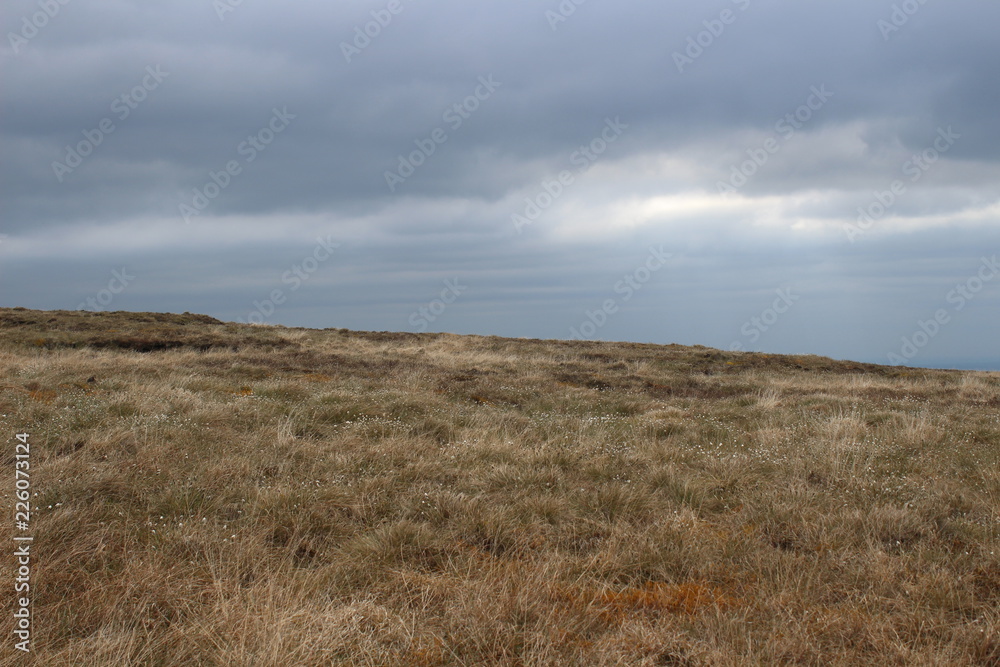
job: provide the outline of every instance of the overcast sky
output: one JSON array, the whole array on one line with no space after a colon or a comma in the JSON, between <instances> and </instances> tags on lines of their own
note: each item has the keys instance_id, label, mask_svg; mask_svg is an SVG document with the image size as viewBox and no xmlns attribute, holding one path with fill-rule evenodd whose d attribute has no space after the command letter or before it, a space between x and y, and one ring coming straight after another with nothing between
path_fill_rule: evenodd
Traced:
<instances>
[{"instance_id":1,"label":"overcast sky","mask_svg":"<svg viewBox=\"0 0 1000 667\"><path fill-rule=\"evenodd\" d=\"M225 319L301 326L694 344L782 353L811 353L880 363L1000 369L1000 226L999 5L978 0L676 1L607 0L270 2L258 0L4 0L0 106L0 305L34 308L198 312Z\"/></svg>"}]
</instances>

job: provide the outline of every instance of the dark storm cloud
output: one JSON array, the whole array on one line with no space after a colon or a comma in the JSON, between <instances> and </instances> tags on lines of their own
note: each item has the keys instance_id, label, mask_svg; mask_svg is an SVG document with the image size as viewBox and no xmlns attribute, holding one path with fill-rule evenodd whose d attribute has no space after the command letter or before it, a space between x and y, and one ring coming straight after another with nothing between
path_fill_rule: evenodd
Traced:
<instances>
[{"instance_id":1,"label":"dark storm cloud","mask_svg":"<svg viewBox=\"0 0 1000 667\"><path fill-rule=\"evenodd\" d=\"M449 142L405 185L406 194L498 196L519 181L516 173L489 173L479 184L463 177L487 159L546 164L586 139L607 115L623 116L635 129L631 150L670 150L734 128L767 128L805 101L811 86L826 84L837 96L811 129L834 122L890 118L904 123L899 140L913 149L938 123L977 128L992 120L989 60L968 62L967 49L983 55L998 8L979 9L979 21L956 20L951 11L928 4L887 43L875 24L890 8L858 3L796 5L756 1L680 8L659 3L634 3L632 11L591 1L552 31L543 4L513 9L501 4L405 3L389 24L347 63L341 48L384 7L342 8L317 3L260 7L244 3L218 18L210 3L67 5L15 59L8 56L6 81L19 94L4 98L5 141L20 159L9 162L5 180L15 192L13 218L33 222L83 214L132 215L150 205L127 194L141 188L166 212L177 191L202 186L205 174L236 158L239 143L262 127L274 106L290 109L297 121L268 157L236 181L212 209L217 212L332 206L356 198L374 205L387 193L383 173L438 126L450 131ZM50 165L105 116L116 122L116 133L62 184L57 184ZM478 77L492 75L503 85L462 127L452 130L441 116L474 91ZM672 58L726 9L737 18L681 75ZM170 74L127 119L110 110L113 102L140 82L147 64ZM27 199L43 191L49 204L40 211ZM31 3L13 3L7 15L27 14ZM984 153L983 141L962 150ZM112 190L95 193L97 181ZM65 202L62 216L52 200Z\"/></svg>"}]
</instances>

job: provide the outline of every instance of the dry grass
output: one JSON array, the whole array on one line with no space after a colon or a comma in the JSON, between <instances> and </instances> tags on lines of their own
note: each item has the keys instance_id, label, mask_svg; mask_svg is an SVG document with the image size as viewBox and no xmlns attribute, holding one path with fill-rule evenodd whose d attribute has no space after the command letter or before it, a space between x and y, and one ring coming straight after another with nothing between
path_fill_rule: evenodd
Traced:
<instances>
[{"instance_id":1,"label":"dry grass","mask_svg":"<svg viewBox=\"0 0 1000 667\"><path fill-rule=\"evenodd\" d=\"M814 357L786 357L682 347L254 327L224 324L202 316L47 312L0 309L0 418L13 468L13 432L31 432L35 514L33 658L38 665L745 665L1000 665L1000 375L869 366ZM3 665L23 662L12 648L10 614L2 615Z\"/></svg>"}]
</instances>

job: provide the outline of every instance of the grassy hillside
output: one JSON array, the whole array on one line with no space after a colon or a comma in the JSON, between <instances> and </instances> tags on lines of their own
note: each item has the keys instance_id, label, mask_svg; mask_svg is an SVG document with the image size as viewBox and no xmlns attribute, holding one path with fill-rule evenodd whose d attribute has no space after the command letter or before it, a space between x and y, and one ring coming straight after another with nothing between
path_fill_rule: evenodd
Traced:
<instances>
[{"instance_id":1,"label":"grassy hillside","mask_svg":"<svg viewBox=\"0 0 1000 667\"><path fill-rule=\"evenodd\" d=\"M5 451L3 540L12 546L16 432L31 434L33 658L38 665L475 665L1000 664L1000 374L888 368L812 357L786 357L687 347L252 327L195 315L56 312L0 309L0 415ZM13 646L13 616L0 616L2 665L28 662ZM13 573L16 559L8 554L0 568Z\"/></svg>"}]
</instances>

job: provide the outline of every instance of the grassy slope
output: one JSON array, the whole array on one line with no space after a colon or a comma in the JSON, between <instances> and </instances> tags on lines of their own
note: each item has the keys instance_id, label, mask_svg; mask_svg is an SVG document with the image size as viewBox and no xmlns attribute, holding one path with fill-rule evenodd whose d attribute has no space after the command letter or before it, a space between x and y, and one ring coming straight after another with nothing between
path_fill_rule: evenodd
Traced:
<instances>
[{"instance_id":1,"label":"grassy slope","mask_svg":"<svg viewBox=\"0 0 1000 667\"><path fill-rule=\"evenodd\" d=\"M1000 582L1000 375L889 368L818 358L720 352L706 348L239 326L193 315L47 312L0 308L0 424L7 448L5 499L12 509L14 432L32 434L35 654L44 665L183 664L254 665L637 664L999 664ZM8 638L0 649L3 665L19 662ZM11 637L10 613L0 616L0 636ZM0 529L7 545L14 528L6 520Z\"/></svg>"}]
</instances>

